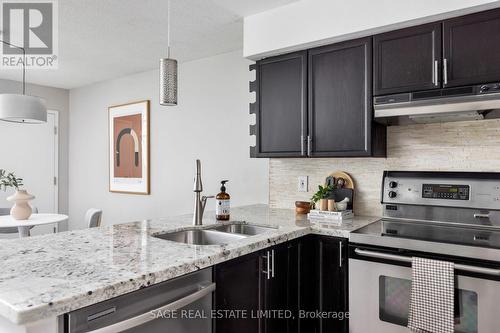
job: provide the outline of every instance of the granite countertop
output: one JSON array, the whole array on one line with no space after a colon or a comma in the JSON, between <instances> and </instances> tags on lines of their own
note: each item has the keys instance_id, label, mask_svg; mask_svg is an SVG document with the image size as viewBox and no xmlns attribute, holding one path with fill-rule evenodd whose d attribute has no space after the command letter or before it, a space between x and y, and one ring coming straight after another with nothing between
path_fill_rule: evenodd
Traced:
<instances>
[{"instance_id":1,"label":"granite countertop","mask_svg":"<svg viewBox=\"0 0 500 333\"><path fill-rule=\"evenodd\" d=\"M340 226L310 224L305 216L296 216L293 209L272 209L265 205L254 205L231 209L231 221L275 226L280 228L262 234L235 241L227 245L196 246L167 241L152 236L162 233L192 228L192 214L161 219L135 222L19 239L0 240L0 261L3 267L0 273L0 315L17 324L24 324L56 316L157 283L179 276L280 243L312 233L347 238L350 232L377 220L376 217L356 217ZM212 212L205 212L204 229L216 223Z\"/></svg>"}]
</instances>

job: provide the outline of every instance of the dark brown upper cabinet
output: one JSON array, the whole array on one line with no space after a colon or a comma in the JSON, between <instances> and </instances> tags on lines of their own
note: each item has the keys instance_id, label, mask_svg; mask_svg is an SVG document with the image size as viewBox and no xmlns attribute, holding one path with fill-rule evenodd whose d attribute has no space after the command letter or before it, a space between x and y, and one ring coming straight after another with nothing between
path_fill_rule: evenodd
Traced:
<instances>
[{"instance_id":1,"label":"dark brown upper cabinet","mask_svg":"<svg viewBox=\"0 0 500 333\"><path fill-rule=\"evenodd\" d=\"M372 98L376 96L496 82L500 82L500 8L447 20L389 32L383 34L261 60L249 67L256 72L256 80L250 83L250 91L256 93L256 102L250 105L250 112L256 115L256 124L250 126L250 135L256 135L256 146L249 149L252 157L384 157L386 153L386 128L373 121Z\"/></svg>"},{"instance_id":2,"label":"dark brown upper cabinet","mask_svg":"<svg viewBox=\"0 0 500 333\"><path fill-rule=\"evenodd\" d=\"M441 73L440 69L442 57L441 52L442 47L441 36L441 23L434 23L413 27L390 32L374 36L373 42L374 58L374 95L381 95L397 93L432 89L441 87Z\"/></svg>"},{"instance_id":3,"label":"dark brown upper cabinet","mask_svg":"<svg viewBox=\"0 0 500 333\"><path fill-rule=\"evenodd\" d=\"M256 102L250 105L251 113L256 113L256 125L250 126L250 133L256 135L256 146L251 148L251 156L258 157L294 157L305 156L305 143L307 96L307 51L265 59L250 67L256 69L256 81L250 84L250 90L256 92Z\"/></svg>"},{"instance_id":4,"label":"dark brown upper cabinet","mask_svg":"<svg viewBox=\"0 0 500 333\"><path fill-rule=\"evenodd\" d=\"M372 122L373 117L372 100L372 38L367 38L355 40L309 50L308 66L308 155L316 157L359 156L385 155L385 127L381 133L383 135L373 138L377 131L376 125ZM377 147L373 150L372 143L376 143Z\"/></svg>"},{"instance_id":5,"label":"dark brown upper cabinet","mask_svg":"<svg viewBox=\"0 0 500 333\"><path fill-rule=\"evenodd\" d=\"M488 11L447 20L443 24L443 82L445 87L449 87L494 82L500 81L500 9L496 9Z\"/></svg>"}]
</instances>

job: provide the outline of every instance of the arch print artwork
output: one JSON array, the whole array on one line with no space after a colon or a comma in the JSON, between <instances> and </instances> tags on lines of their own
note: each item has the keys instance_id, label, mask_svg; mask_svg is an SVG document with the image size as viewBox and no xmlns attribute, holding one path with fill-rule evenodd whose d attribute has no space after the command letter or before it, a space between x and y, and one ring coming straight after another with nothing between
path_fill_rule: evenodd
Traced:
<instances>
[{"instance_id":1,"label":"arch print artwork","mask_svg":"<svg viewBox=\"0 0 500 333\"><path fill-rule=\"evenodd\" d=\"M131 103L109 107L109 163L110 177L109 190L112 192L138 194L150 194L149 165L149 101L140 101Z\"/></svg>"}]
</instances>

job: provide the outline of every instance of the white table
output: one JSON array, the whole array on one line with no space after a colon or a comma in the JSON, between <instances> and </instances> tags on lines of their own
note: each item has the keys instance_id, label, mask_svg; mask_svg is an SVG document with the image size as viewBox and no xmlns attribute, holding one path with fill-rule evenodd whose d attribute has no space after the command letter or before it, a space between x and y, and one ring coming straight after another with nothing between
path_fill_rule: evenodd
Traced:
<instances>
[{"instance_id":1,"label":"white table","mask_svg":"<svg viewBox=\"0 0 500 333\"><path fill-rule=\"evenodd\" d=\"M28 220L15 220L9 215L0 216L0 228L6 227L17 227L19 232L19 237L27 237L31 234L29 233L30 227L40 225L50 224L54 224L58 227L59 223L64 222L68 220L68 216L61 214L32 214Z\"/></svg>"}]
</instances>

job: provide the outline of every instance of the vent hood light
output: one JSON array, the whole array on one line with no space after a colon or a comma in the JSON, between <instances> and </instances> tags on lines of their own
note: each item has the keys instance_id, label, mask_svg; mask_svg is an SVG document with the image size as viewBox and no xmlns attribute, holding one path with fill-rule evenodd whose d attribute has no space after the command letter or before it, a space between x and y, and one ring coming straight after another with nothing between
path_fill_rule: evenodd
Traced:
<instances>
[{"instance_id":1,"label":"vent hood light","mask_svg":"<svg viewBox=\"0 0 500 333\"><path fill-rule=\"evenodd\" d=\"M500 118L500 84L495 83L480 85L427 91L384 96L379 96L374 98L374 115L375 121L385 124L392 125L419 123L427 123L475 120L481 120L487 118Z\"/></svg>"},{"instance_id":2,"label":"vent hood light","mask_svg":"<svg viewBox=\"0 0 500 333\"><path fill-rule=\"evenodd\" d=\"M429 123L438 123L460 121L483 120L485 116L477 111L472 111L470 112L460 112L444 114L428 115L421 115L409 116L409 119L416 123L420 124Z\"/></svg>"}]
</instances>

